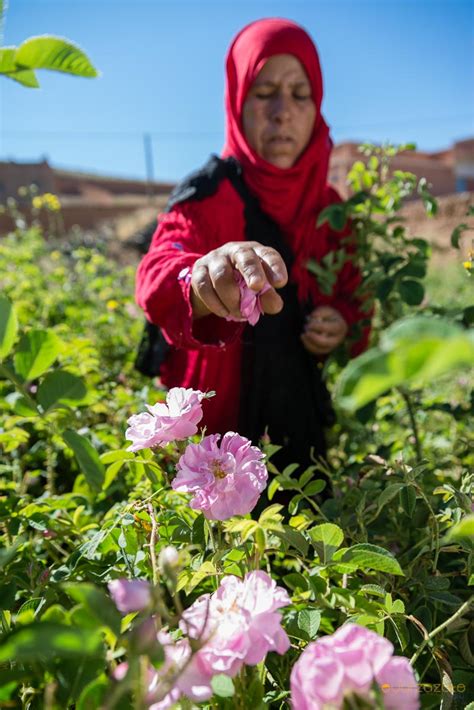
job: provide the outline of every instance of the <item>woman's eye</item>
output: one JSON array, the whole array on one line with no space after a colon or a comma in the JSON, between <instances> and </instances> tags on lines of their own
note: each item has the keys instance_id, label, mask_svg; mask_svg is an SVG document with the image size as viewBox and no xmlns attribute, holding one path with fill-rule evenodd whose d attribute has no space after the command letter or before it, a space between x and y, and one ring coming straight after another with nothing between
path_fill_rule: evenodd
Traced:
<instances>
[{"instance_id":1,"label":"woman's eye","mask_svg":"<svg viewBox=\"0 0 474 710\"><path fill-rule=\"evenodd\" d=\"M256 98L261 99L269 99L274 95L271 93L260 93L260 92L255 94Z\"/></svg>"},{"instance_id":2,"label":"woman's eye","mask_svg":"<svg viewBox=\"0 0 474 710\"><path fill-rule=\"evenodd\" d=\"M295 100L299 101L303 101L307 100L311 98L311 95L309 94L302 95L298 94L295 94L294 97Z\"/></svg>"}]
</instances>

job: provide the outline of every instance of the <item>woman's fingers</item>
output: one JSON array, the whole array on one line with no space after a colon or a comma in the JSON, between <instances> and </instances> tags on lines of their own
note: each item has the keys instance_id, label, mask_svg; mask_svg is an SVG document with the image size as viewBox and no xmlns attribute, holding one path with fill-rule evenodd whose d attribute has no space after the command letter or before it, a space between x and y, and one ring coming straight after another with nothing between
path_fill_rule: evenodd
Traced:
<instances>
[{"instance_id":1,"label":"woman's fingers","mask_svg":"<svg viewBox=\"0 0 474 710\"><path fill-rule=\"evenodd\" d=\"M216 254L214 258L210 260L208 267L208 271L211 283L215 293L230 315L236 317L240 317L240 291L235 279L232 264L229 258L221 254Z\"/></svg>"},{"instance_id":2,"label":"woman's fingers","mask_svg":"<svg viewBox=\"0 0 474 710\"><path fill-rule=\"evenodd\" d=\"M330 306L320 306L313 311L308 318L301 340L305 348L314 355L326 355L333 351L344 339L347 334L348 328L347 323L338 311Z\"/></svg>"},{"instance_id":3,"label":"woman's fingers","mask_svg":"<svg viewBox=\"0 0 474 710\"><path fill-rule=\"evenodd\" d=\"M265 313L274 314L278 313L283 308L283 301L274 288L280 288L286 284L288 276L285 264L281 256L275 249L261 245L255 242L250 242L243 245L238 245L234 253L234 264L244 278L248 287L255 291L261 291L267 284L271 286L260 298L262 308Z\"/></svg>"},{"instance_id":4,"label":"woman's fingers","mask_svg":"<svg viewBox=\"0 0 474 710\"><path fill-rule=\"evenodd\" d=\"M229 311L217 294L212 283L207 265L199 260L194 264L191 281L191 298L194 316L198 318L213 313L221 317L225 317L229 315Z\"/></svg>"},{"instance_id":5,"label":"woman's fingers","mask_svg":"<svg viewBox=\"0 0 474 710\"><path fill-rule=\"evenodd\" d=\"M279 253L274 248L258 245L253 249L261 261L261 263L269 283L276 288L281 288L286 285L288 279L288 275L285 263Z\"/></svg>"},{"instance_id":6,"label":"woman's fingers","mask_svg":"<svg viewBox=\"0 0 474 710\"><path fill-rule=\"evenodd\" d=\"M286 284L288 277L284 261L276 250L262 245L257 242L234 242L225 244L197 260L193 269L191 281L191 294L194 316L201 317L211 312L221 317L231 316L240 317L240 291L235 279L234 270L238 271L243 277L248 287L257 292L269 286L271 287L261 297L261 304L264 312L272 314L280 311L284 303L273 287L280 287Z\"/></svg>"}]
</instances>

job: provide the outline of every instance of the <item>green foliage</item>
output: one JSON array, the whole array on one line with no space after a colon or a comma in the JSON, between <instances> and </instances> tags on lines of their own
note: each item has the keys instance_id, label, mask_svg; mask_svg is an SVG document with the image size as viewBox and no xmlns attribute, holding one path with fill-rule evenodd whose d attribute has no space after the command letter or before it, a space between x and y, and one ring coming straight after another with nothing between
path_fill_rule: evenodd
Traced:
<instances>
[{"instance_id":1,"label":"green foliage","mask_svg":"<svg viewBox=\"0 0 474 710\"><path fill-rule=\"evenodd\" d=\"M244 575L250 569L270 570L274 580L288 590L293 603L283 612L293 649L283 657L269 653L265 663L231 678L216 675L213 682L214 697L204 708L287 707L289 674L299 652L307 644L351 619L390 638L398 654L412 658L420 682L430 687L450 682L454 688L466 687L472 670L472 584L474 583L474 547L472 541L472 335L466 329L466 309L461 300L455 310L409 305L401 297L408 281L423 282L426 260L412 259L409 243L399 249L401 261L380 247L378 286L388 299L400 305L404 319L395 318L396 309L387 316L376 345L342 371L337 390L340 403L351 404L341 412L327 462L317 462L304 472L293 465L277 472L269 460L268 504L256 514L211 524L169 486L180 452L172 444L156 452L127 450L124 437L127 417L160 400L162 393L133 371L134 348L141 334L142 318L133 302L133 270L120 268L106 258L99 240L93 248L71 238L46 240L38 227L20 227L0 241L0 703L35 710L45 707L45 697L52 708L144 707L143 662L159 669L163 659L161 646L142 642L143 615L120 615L111 601L105 583L120 577L148 579L153 582L153 604L162 621L179 637L177 628L181 607L188 607L198 595L214 591L224 574ZM165 573L156 562L163 546L174 545L180 550L178 567ZM373 189L380 166L373 159L367 169L355 168L353 179ZM127 660L130 673L120 683L113 679L117 665ZM285 490L292 498L287 508L271 500L278 490ZM436 692L424 692L423 707L436 707ZM428 255L429 249L416 239L413 255ZM350 210L368 209L365 197L355 199ZM380 224L391 209L389 200L374 223ZM34 282L38 297L32 300L29 285Z\"/></svg>"},{"instance_id":2,"label":"green foliage","mask_svg":"<svg viewBox=\"0 0 474 710\"><path fill-rule=\"evenodd\" d=\"M97 70L93 66L87 56L77 45L66 39L49 35L27 38L19 47L0 47L0 74L17 82L28 88L38 88L39 84L35 73L36 69L47 69L66 73L76 76L92 78L98 76ZM3 1L0 5L0 43L2 39L2 24L4 9Z\"/></svg>"},{"instance_id":3,"label":"green foliage","mask_svg":"<svg viewBox=\"0 0 474 710\"><path fill-rule=\"evenodd\" d=\"M429 383L439 376L452 372L461 367L469 367L474 361L474 336L455 324L442 319L417 316L399 321L389 328L383 333L378 346L369 350L348 364L339 378L337 396L340 406L352 411L362 407L392 388L406 386L419 387Z\"/></svg>"}]
</instances>

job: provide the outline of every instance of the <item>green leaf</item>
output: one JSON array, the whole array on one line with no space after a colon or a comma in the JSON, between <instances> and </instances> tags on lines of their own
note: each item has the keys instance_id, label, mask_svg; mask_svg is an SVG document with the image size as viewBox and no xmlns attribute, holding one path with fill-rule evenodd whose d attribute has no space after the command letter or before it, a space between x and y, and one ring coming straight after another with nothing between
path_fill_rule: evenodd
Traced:
<instances>
[{"instance_id":1,"label":"green leaf","mask_svg":"<svg viewBox=\"0 0 474 710\"><path fill-rule=\"evenodd\" d=\"M125 461L123 460L119 460L108 466L104 475L103 490L106 490L113 482L124 465Z\"/></svg>"},{"instance_id":2,"label":"green leaf","mask_svg":"<svg viewBox=\"0 0 474 710\"><path fill-rule=\"evenodd\" d=\"M66 443L73 451L87 482L92 489L97 492L101 490L104 480L104 467L100 460L97 452L86 438L72 430L68 429L63 432L63 438Z\"/></svg>"},{"instance_id":3,"label":"green leaf","mask_svg":"<svg viewBox=\"0 0 474 710\"><path fill-rule=\"evenodd\" d=\"M295 590L300 589L304 591L308 590L309 583L309 579L303 575L297 572L293 572L284 576L283 579L284 582L290 589Z\"/></svg>"},{"instance_id":4,"label":"green leaf","mask_svg":"<svg viewBox=\"0 0 474 710\"><path fill-rule=\"evenodd\" d=\"M339 204L333 204L323 210L319 215L317 221L317 226L320 226L327 221L329 222L331 228L337 231L342 231L346 224L347 219L345 209L343 205L338 203Z\"/></svg>"},{"instance_id":5,"label":"green leaf","mask_svg":"<svg viewBox=\"0 0 474 710\"><path fill-rule=\"evenodd\" d=\"M135 454L129 451L120 449L118 450L107 452L101 455L100 459L103 464L109 464L114 463L119 461L132 460L135 458Z\"/></svg>"},{"instance_id":6,"label":"green leaf","mask_svg":"<svg viewBox=\"0 0 474 710\"><path fill-rule=\"evenodd\" d=\"M232 679L228 675L222 674L218 674L213 676L211 682L211 686L214 694L219 697L224 698L228 698L232 697L235 693L234 685Z\"/></svg>"},{"instance_id":7,"label":"green leaf","mask_svg":"<svg viewBox=\"0 0 474 710\"><path fill-rule=\"evenodd\" d=\"M411 485L406 485L401 488L399 495L400 495L400 503L406 515L411 518L414 512L416 505L416 492L415 488Z\"/></svg>"},{"instance_id":8,"label":"green leaf","mask_svg":"<svg viewBox=\"0 0 474 710\"><path fill-rule=\"evenodd\" d=\"M321 561L325 564L331 560L334 553L342 544L344 537L344 533L340 527L332 523L324 523L314 527L307 531Z\"/></svg>"},{"instance_id":9,"label":"green leaf","mask_svg":"<svg viewBox=\"0 0 474 710\"><path fill-rule=\"evenodd\" d=\"M79 377L65 370L56 370L47 374L38 389L37 396L38 401L46 412L59 405L72 405L76 404L85 398L87 391L84 381Z\"/></svg>"},{"instance_id":10,"label":"green leaf","mask_svg":"<svg viewBox=\"0 0 474 710\"><path fill-rule=\"evenodd\" d=\"M66 626L49 622L38 622L17 629L3 637L0 647L0 663L13 661L17 663L44 662L69 657L102 656L102 643L100 633L89 629Z\"/></svg>"},{"instance_id":11,"label":"green leaf","mask_svg":"<svg viewBox=\"0 0 474 710\"><path fill-rule=\"evenodd\" d=\"M15 52L15 58L16 64L28 69L46 69L69 73L78 76L91 78L99 75L86 55L77 45L66 39L48 35L29 38L22 43Z\"/></svg>"},{"instance_id":12,"label":"green leaf","mask_svg":"<svg viewBox=\"0 0 474 710\"><path fill-rule=\"evenodd\" d=\"M28 610L32 610L36 616L41 609L44 605L46 601L45 597L33 597L24 602L18 610L17 615L19 616L24 612Z\"/></svg>"},{"instance_id":13,"label":"green leaf","mask_svg":"<svg viewBox=\"0 0 474 710\"><path fill-rule=\"evenodd\" d=\"M3 74L16 71L17 67L16 65L15 58L16 47L10 46L0 48L0 73ZM1 17L0 20L1 23Z\"/></svg>"},{"instance_id":14,"label":"green leaf","mask_svg":"<svg viewBox=\"0 0 474 710\"><path fill-rule=\"evenodd\" d=\"M321 616L321 612L315 609L304 609L298 613L298 627L308 635L309 639L313 639L316 637L320 624Z\"/></svg>"},{"instance_id":15,"label":"green leaf","mask_svg":"<svg viewBox=\"0 0 474 710\"><path fill-rule=\"evenodd\" d=\"M420 259L418 255L410 261L397 272L397 277L412 277L418 279L424 278L426 274L427 267L425 259Z\"/></svg>"},{"instance_id":16,"label":"green leaf","mask_svg":"<svg viewBox=\"0 0 474 710\"><path fill-rule=\"evenodd\" d=\"M465 223L461 223L452 231L451 238L451 244L454 249L459 249L459 243L464 231L469 229L469 225Z\"/></svg>"},{"instance_id":17,"label":"green leaf","mask_svg":"<svg viewBox=\"0 0 474 710\"><path fill-rule=\"evenodd\" d=\"M96 618L100 625L106 625L113 631L116 636L120 635L122 618L111 598L101 589L89 583L66 583L63 586L68 595L74 600L83 604L86 609Z\"/></svg>"},{"instance_id":18,"label":"green leaf","mask_svg":"<svg viewBox=\"0 0 474 710\"><path fill-rule=\"evenodd\" d=\"M398 562L390 552L378 546L366 543L357 544L347 549L342 558L343 563L350 563L356 566L356 569L381 571L390 574L403 576L404 574Z\"/></svg>"},{"instance_id":19,"label":"green leaf","mask_svg":"<svg viewBox=\"0 0 474 710\"><path fill-rule=\"evenodd\" d=\"M29 69L25 69L23 70L18 70L14 72L4 74L5 77L15 81L28 88L38 88L39 84L34 71Z\"/></svg>"},{"instance_id":20,"label":"green leaf","mask_svg":"<svg viewBox=\"0 0 474 710\"><path fill-rule=\"evenodd\" d=\"M304 494L307 496L314 496L318 494L325 489L327 484L325 480L319 479L309 483L304 490Z\"/></svg>"},{"instance_id":21,"label":"green leaf","mask_svg":"<svg viewBox=\"0 0 474 710\"><path fill-rule=\"evenodd\" d=\"M16 314L12 305L6 297L0 295L0 360L6 359L12 348L17 334L18 324Z\"/></svg>"},{"instance_id":22,"label":"green leaf","mask_svg":"<svg viewBox=\"0 0 474 710\"><path fill-rule=\"evenodd\" d=\"M20 537L15 540L12 546L8 547L4 547L0 549L0 569L8 565L11 560L14 559L19 548L25 541L24 537Z\"/></svg>"},{"instance_id":23,"label":"green leaf","mask_svg":"<svg viewBox=\"0 0 474 710\"><path fill-rule=\"evenodd\" d=\"M350 362L341 373L336 388L336 399L342 408L353 411L364 406L393 387L412 384L418 387L431 382L440 375L448 373L464 365L470 366L474 360L474 338L473 334L448 321L433 317L418 316L398 321L383 333L379 346L364 353Z\"/></svg>"},{"instance_id":24,"label":"green leaf","mask_svg":"<svg viewBox=\"0 0 474 710\"><path fill-rule=\"evenodd\" d=\"M23 335L18 344L14 357L15 372L26 381L35 379L41 376L54 362L59 352L60 346L60 341L54 332L45 330L32 330Z\"/></svg>"},{"instance_id":25,"label":"green leaf","mask_svg":"<svg viewBox=\"0 0 474 710\"><path fill-rule=\"evenodd\" d=\"M400 491L404 484L400 483L394 483L385 487L383 491L380 494L378 500L378 512L380 512L384 506L392 500Z\"/></svg>"},{"instance_id":26,"label":"green leaf","mask_svg":"<svg viewBox=\"0 0 474 710\"><path fill-rule=\"evenodd\" d=\"M398 291L403 301L409 305L416 306L422 302L424 297L424 287L420 282L413 279L406 278L401 280L398 286Z\"/></svg>"},{"instance_id":27,"label":"green leaf","mask_svg":"<svg viewBox=\"0 0 474 710\"><path fill-rule=\"evenodd\" d=\"M300 532L289 526L285 525L284 528L284 532L279 531L275 531L275 534L281 539L288 543L292 547L296 549L305 558L308 552L309 544L305 538Z\"/></svg>"},{"instance_id":28,"label":"green leaf","mask_svg":"<svg viewBox=\"0 0 474 710\"><path fill-rule=\"evenodd\" d=\"M385 599L386 593L384 589L380 585L372 584L366 584L361 587L360 590L368 594L376 596Z\"/></svg>"},{"instance_id":29,"label":"green leaf","mask_svg":"<svg viewBox=\"0 0 474 710\"><path fill-rule=\"evenodd\" d=\"M447 536L448 540L454 540L466 538L470 538L474 539L474 513L461 519L459 522L449 529Z\"/></svg>"},{"instance_id":30,"label":"green leaf","mask_svg":"<svg viewBox=\"0 0 474 710\"><path fill-rule=\"evenodd\" d=\"M38 416L39 411L26 397L21 396L16 399L14 403L13 410L18 416L25 417L29 417Z\"/></svg>"},{"instance_id":31,"label":"green leaf","mask_svg":"<svg viewBox=\"0 0 474 710\"><path fill-rule=\"evenodd\" d=\"M89 683L84 687L78 700L75 706L75 710L93 710L102 707L109 684L104 674Z\"/></svg>"},{"instance_id":32,"label":"green leaf","mask_svg":"<svg viewBox=\"0 0 474 710\"><path fill-rule=\"evenodd\" d=\"M18 66L16 62L16 47L10 46L12 47L4 47L0 48L0 73L6 77L12 79L25 86L31 88L37 88L39 85L34 72L32 69L25 69Z\"/></svg>"},{"instance_id":33,"label":"green leaf","mask_svg":"<svg viewBox=\"0 0 474 710\"><path fill-rule=\"evenodd\" d=\"M376 288L376 297L381 301L385 301L392 290L395 283L394 279L390 277L382 279Z\"/></svg>"}]
</instances>

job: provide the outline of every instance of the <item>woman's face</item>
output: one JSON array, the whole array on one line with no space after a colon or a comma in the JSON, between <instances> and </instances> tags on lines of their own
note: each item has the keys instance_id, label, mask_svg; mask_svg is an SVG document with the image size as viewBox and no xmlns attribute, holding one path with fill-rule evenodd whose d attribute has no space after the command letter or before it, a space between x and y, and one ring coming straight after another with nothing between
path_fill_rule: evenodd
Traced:
<instances>
[{"instance_id":1,"label":"woman's face","mask_svg":"<svg viewBox=\"0 0 474 710\"><path fill-rule=\"evenodd\" d=\"M316 116L316 107L312 97L311 86L305 70L299 60L294 55L282 54L271 57L262 68L250 89L243 106L243 130L248 143L256 151L258 155L277 167L286 168L293 166L308 144L311 137Z\"/></svg>"}]
</instances>

